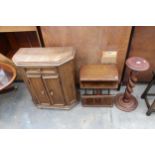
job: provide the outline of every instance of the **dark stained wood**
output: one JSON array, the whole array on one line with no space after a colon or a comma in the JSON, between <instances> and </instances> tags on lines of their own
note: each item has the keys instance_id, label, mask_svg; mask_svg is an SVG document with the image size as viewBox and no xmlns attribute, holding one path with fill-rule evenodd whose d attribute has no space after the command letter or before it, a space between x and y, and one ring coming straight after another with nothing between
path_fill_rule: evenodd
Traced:
<instances>
[{"instance_id":1,"label":"dark stained wood","mask_svg":"<svg viewBox=\"0 0 155 155\"><path fill-rule=\"evenodd\" d=\"M37 36L36 32L7 32L5 33L0 33L0 41L2 41L0 45L0 52L6 55L7 57L12 58L12 57L20 47L38 47L40 46Z\"/></svg>"},{"instance_id":2,"label":"dark stained wood","mask_svg":"<svg viewBox=\"0 0 155 155\"><path fill-rule=\"evenodd\" d=\"M36 32L19 32L21 33L17 32L15 33L13 33L13 34L15 38L18 43L18 48L21 47L39 47L40 46L39 41L37 37L37 36Z\"/></svg>"},{"instance_id":3,"label":"dark stained wood","mask_svg":"<svg viewBox=\"0 0 155 155\"><path fill-rule=\"evenodd\" d=\"M146 88L143 93L142 92L141 98L144 99L145 102L148 109L148 111L146 113L147 116L150 116L152 112L155 112L155 98L152 103L150 102L149 97L153 97L154 99L155 93L151 93L151 91L150 91L153 86L155 83L155 72L153 72L153 76L151 80L148 84Z\"/></svg>"},{"instance_id":4,"label":"dark stained wood","mask_svg":"<svg viewBox=\"0 0 155 155\"><path fill-rule=\"evenodd\" d=\"M18 50L19 46L19 45L14 35L14 33L5 33L5 35L9 43L9 46L12 48L10 50L5 53L5 54L8 58L12 58L12 57L17 50Z\"/></svg>"},{"instance_id":5,"label":"dark stained wood","mask_svg":"<svg viewBox=\"0 0 155 155\"><path fill-rule=\"evenodd\" d=\"M46 47L62 46L72 46L76 48L77 49L76 58L76 74L77 80L78 82L79 75L79 71L80 67L86 64L99 63L101 62L102 52L103 51L118 51L118 59L117 63L119 72L119 79L121 79L125 59L129 41L131 31L131 27L119 26L120 27L102 26L93 26L95 27L87 26L56 26L46 27L42 26L41 28L42 34L44 41L44 43Z\"/></svg>"},{"instance_id":6,"label":"dark stained wood","mask_svg":"<svg viewBox=\"0 0 155 155\"><path fill-rule=\"evenodd\" d=\"M1 34L0 35L0 53L5 54L7 53L5 52L8 52L11 48L9 44L9 43L8 39L7 39L5 34L3 33Z\"/></svg>"},{"instance_id":7,"label":"dark stained wood","mask_svg":"<svg viewBox=\"0 0 155 155\"><path fill-rule=\"evenodd\" d=\"M134 29L133 35L132 36L131 45L129 53L129 57L136 56L144 58L150 63L150 67L147 71L139 73L138 77L138 81L141 82L147 82L151 80L152 76L152 71L154 71L155 69L155 26L136 26ZM129 70L126 66L126 69L124 79L124 83L126 83L128 79L129 74Z\"/></svg>"},{"instance_id":8,"label":"dark stained wood","mask_svg":"<svg viewBox=\"0 0 155 155\"><path fill-rule=\"evenodd\" d=\"M0 53L2 53L11 60L12 57L20 47L38 47L42 46L40 39L40 37L38 33L37 28L36 26L0 26ZM16 80L22 80L17 71L17 75Z\"/></svg>"},{"instance_id":9,"label":"dark stained wood","mask_svg":"<svg viewBox=\"0 0 155 155\"><path fill-rule=\"evenodd\" d=\"M14 64L11 59L10 59L1 53L0 54L0 62L2 62L10 65L14 67L15 68L16 68Z\"/></svg>"}]
</instances>

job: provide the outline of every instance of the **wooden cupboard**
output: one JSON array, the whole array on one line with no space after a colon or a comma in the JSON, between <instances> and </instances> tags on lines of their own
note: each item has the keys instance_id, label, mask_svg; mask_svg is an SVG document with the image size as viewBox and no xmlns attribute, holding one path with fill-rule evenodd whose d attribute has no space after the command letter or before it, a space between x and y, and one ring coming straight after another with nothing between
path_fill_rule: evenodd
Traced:
<instances>
[{"instance_id":1,"label":"wooden cupboard","mask_svg":"<svg viewBox=\"0 0 155 155\"><path fill-rule=\"evenodd\" d=\"M17 53L13 56L13 61L19 69L20 72L32 96L33 101L35 102L38 107L43 108L58 108L67 109L72 107L76 102L76 94L74 76L74 56L75 52L74 48L70 47L56 47L54 48L23 48L19 49Z\"/></svg>"}]
</instances>

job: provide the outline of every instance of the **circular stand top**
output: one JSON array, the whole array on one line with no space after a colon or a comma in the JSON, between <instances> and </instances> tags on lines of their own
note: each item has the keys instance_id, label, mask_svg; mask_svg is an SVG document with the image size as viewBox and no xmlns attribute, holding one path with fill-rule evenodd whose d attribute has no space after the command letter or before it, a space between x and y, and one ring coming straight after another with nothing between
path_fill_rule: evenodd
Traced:
<instances>
[{"instance_id":1,"label":"circular stand top","mask_svg":"<svg viewBox=\"0 0 155 155\"><path fill-rule=\"evenodd\" d=\"M149 61L147 61L144 59L140 57L131 57L127 59L126 64L129 68L135 71L143 71L148 70L150 66L148 62Z\"/></svg>"},{"instance_id":2,"label":"circular stand top","mask_svg":"<svg viewBox=\"0 0 155 155\"><path fill-rule=\"evenodd\" d=\"M16 76L16 72L15 68L8 64L0 62L0 91L9 86L14 80Z\"/></svg>"}]
</instances>

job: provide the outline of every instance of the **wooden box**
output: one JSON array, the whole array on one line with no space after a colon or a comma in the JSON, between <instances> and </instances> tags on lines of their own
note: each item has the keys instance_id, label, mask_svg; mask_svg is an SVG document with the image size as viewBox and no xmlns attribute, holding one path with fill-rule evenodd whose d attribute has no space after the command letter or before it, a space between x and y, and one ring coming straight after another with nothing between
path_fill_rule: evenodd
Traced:
<instances>
[{"instance_id":1,"label":"wooden box","mask_svg":"<svg viewBox=\"0 0 155 155\"><path fill-rule=\"evenodd\" d=\"M70 47L55 47L51 48L23 48L19 49L15 55L13 57L13 61L16 65L20 71L25 82L32 96L33 101L35 102L38 107L43 108L57 108L68 109L72 107L76 102L76 93L74 77L74 58L75 52L74 48Z\"/></svg>"}]
</instances>

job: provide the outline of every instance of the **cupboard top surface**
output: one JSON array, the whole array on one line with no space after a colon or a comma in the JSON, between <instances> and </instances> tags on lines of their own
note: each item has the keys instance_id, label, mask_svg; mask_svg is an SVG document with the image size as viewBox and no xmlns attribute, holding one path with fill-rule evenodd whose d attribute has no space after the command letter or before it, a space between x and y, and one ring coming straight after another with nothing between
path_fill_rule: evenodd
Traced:
<instances>
[{"instance_id":1,"label":"cupboard top surface","mask_svg":"<svg viewBox=\"0 0 155 155\"><path fill-rule=\"evenodd\" d=\"M12 59L14 63L18 66L58 66L67 62L73 59L75 54L75 49L72 47L50 47L46 48L20 48L13 57Z\"/></svg>"},{"instance_id":2,"label":"cupboard top surface","mask_svg":"<svg viewBox=\"0 0 155 155\"><path fill-rule=\"evenodd\" d=\"M112 65L98 64L94 65L96 64L91 64L93 65L86 65L81 68L80 73L80 80L83 81L99 81L97 80L102 81L118 81L118 71L116 65Z\"/></svg>"}]
</instances>

